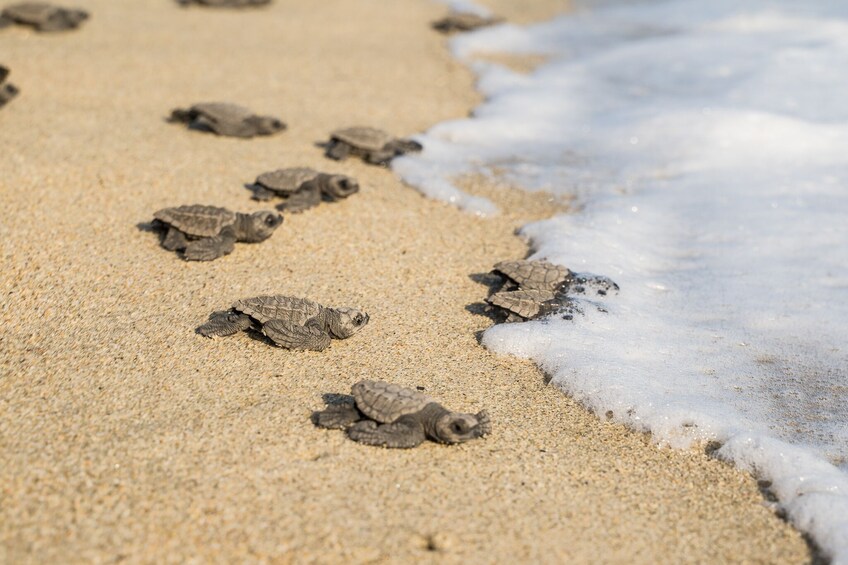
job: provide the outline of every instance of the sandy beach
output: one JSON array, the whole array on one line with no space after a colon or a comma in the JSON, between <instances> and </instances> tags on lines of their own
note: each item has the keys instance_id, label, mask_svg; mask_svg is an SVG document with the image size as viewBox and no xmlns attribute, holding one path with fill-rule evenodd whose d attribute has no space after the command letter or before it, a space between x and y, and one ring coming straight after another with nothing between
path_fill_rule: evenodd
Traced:
<instances>
[{"instance_id":1,"label":"sandy beach","mask_svg":"<svg viewBox=\"0 0 848 565\"><path fill-rule=\"evenodd\" d=\"M478 344L476 335L492 323L476 309L487 289L469 277L504 259L525 257L527 248L514 229L555 209L544 198L469 179L470 188L507 205L503 215L485 220L424 198L384 168L326 160L317 144L337 127L363 123L408 136L444 120L466 116L479 100L471 73L450 56L444 38L428 27L447 8L433 1L328 0L324 2L277 0L268 8L243 11L184 9L167 0L76 0L93 17L77 31L46 36L18 27L0 30L0 61L22 93L0 111L0 241L2 246L0 344L0 562L354 562L665 562L802 563L812 558L805 540L770 508L753 478L697 450L673 451L589 413L552 386L530 362L493 355ZM188 263L161 248L155 234L138 228L165 206L204 203L246 212L264 209L244 186L260 173L287 166L307 166L356 177L363 190L345 201L286 216L283 226L264 244L237 246L233 254L210 263ZM414 450L387 450L358 445L337 431L317 430L308 419L328 392L344 393L364 377L420 387L454 410L490 412L495 430L485 439L453 447L427 443ZM327 305L360 307L371 315L368 328L321 353L284 351L246 334L211 341L193 333L209 314L240 298L271 293L305 296ZM174 107L219 100L238 103L288 122L286 133L246 141L193 132L164 120ZM517 21L551 16L564 2L480 2Z\"/></svg>"}]
</instances>

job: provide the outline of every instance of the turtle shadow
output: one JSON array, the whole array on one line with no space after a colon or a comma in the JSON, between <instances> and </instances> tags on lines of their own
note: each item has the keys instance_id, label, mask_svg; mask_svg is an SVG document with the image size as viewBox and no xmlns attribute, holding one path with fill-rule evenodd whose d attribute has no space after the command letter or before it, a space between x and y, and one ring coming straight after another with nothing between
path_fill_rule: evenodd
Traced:
<instances>
[{"instance_id":1,"label":"turtle shadow","mask_svg":"<svg viewBox=\"0 0 848 565\"><path fill-rule=\"evenodd\" d=\"M468 275L469 279L476 283L481 284L487 287L488 293L489 295L501 289L504 284L504 279L500 276L491 272L487 272L483 273L473 273Z\"/></svg>"}]
</instances>

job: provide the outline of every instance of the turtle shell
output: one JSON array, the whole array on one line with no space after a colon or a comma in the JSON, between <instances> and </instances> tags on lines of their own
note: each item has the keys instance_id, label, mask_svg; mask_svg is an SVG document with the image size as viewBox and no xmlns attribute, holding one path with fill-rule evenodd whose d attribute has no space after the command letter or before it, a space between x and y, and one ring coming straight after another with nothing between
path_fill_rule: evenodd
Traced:
<instances>
[{"instance_id":1,"label":"turtle shell","mask_svg":"<svg viewBox=\"0 0 848 565\"><path fill-rule=\"evenodd\" d=\"M331 138L336 139L367 151L377 151L383 148L386 144L395 138L384 131L375 128L358 126L336 130L331 133Z\"/></svg>"},{"instance_id":2,"label":"turtle shell","mask_svg":"<svg viewBox=\"0 0 848 565\"><path fill-rule=\"evenodd\" d=\"M263 187L276 192L289 193L295 192L300 188L302 184L315 178L319 173L313 169L306 167L297 167L295 168L288 168L264 173L258 176L255 182Z\"/></svg>"},{"instance_id":3,"label":"turtle shell","mask_svg":"<svg viewBox=\"0 0 848 565\"><path fill-rule=\"evenodd\" d=\"M275 319L283 320L298 325L304 325L308 320L317 316L324 307L308 299L278 295L268 295L239 300L232 305L233 309L248 315L263 324L270 320Z\"/></svg>"},{"instance_id":4,"label":"turtle shell","mask_svg":"<svg viewBox=\"0 0 848 565\"><path fill-rule=\"evenodd\" d=\"M190 112L204 116L216 123L240 122L254 115L252 111L245 107L230 103L220 102L213 102L209 103L201 103L191 106Z\"/></svg>"},{"instance_id":5,"label":"turtle shell","mask_svg":"<svg viewBox=\"0 0 848 565\"><path fill-rule=\"evenodd\" d=\"M513 291L495 293L487 299L489 303L493 305L514 313L526 319L532 319L549 313L554 311L558 308L559 304L556 300L556 294L547 290L517 290Z\"/></svg>"},{"instance_id":6,"label":"turtle shell","mask_svg":"<svg viewBox=\"0 0 848 565\"><path fill-rule=\"evenodd\" d=\"M494 267L494 271L503 275L517 283L522 290L545 290L552 291L556 290L571 277L572 273L566 267L545 261L516 260L499 262Z\"/></svg>"},{"instance_id":7,"label":"turtle shell","mask_svg":"<svg viewBox=\"0 0 848 565\"><path fill-rule=\"evenodd\" d=\"M500 18L484 16L475 13L467 12L455 12L434 23L433 27L441 31L470 31L482 27L493 25L502 21Z\"/></svg>"},{"instance_id":8,"label":"turtle shell","mask_svg":"<svg viewBox=\"0 0 848 565\"><path fill-rule=\"evenodd\" d=\"M390 423L405 415L417 413L434 400L418 391L382 381L366 381L355 383L352 388L352 394L355 400L357 408L368 417L380 423Z\"/></svg>"},{"instance_id":9,"label":"turtle shell","mask_svg":"<svg viewBox=\"0 0 848 565\"><path fill-rule=\"evenodd\" d=\"M168 208L157 211L154 216L157 220L174 227L186 234L197 237L212 237L218 235L223 228L233 225L237 217L236 213L223 208L201 205L185 205L180 207Z\"/></svg>"},{"instance_id":10,"label":"turtle shell","mask_svg":"<svg viewBox=\"0 0 848 565\"><path fill-rule=\"evenodd\" d=\"M38 25L47 21L55 14L57 8L49 4L37 2L15 4L7 7L2 11L2 15L17 22L32 25Z\"/></svg>"},{"instance_id":11,"label":"turtle shell","mask_svg":"<svg viewBox=\"0 0 848 565\"><path fill-rule=\"evenodd\" d=\"M76 27L90 16L86 11L61 8L50 4L39 2L25 2L6 7L0 15L5 18L20 24L34 26L41 31L52 31Z\"/></svg>"}]
</instances>

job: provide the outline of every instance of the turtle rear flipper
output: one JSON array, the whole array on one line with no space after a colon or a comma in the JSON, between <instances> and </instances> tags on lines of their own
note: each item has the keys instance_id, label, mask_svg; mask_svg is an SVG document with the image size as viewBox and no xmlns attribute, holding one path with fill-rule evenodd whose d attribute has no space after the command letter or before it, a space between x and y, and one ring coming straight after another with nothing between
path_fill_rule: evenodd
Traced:
<instances>
[{"instance_id":1,"label":"turtle rear flipper","mask_svg":"<svg viewBox=\"0 0 848 565\"><path fill-rule=\"evenodd\" d=\"M315 425L322 428L333 429L344 429L362 419L363 415L352 403L341 404L328 406L325 410L313 412L312 420Z\"/></svg>"},{"instance_id":2,"label":"turtle rear flipper","mask_svg":"<svg viewBox=\"0 0 848 565\"><path fill-rule=\"evenodd\" d=\"M185 259L189 261L210 261L231 253L234 248L236 240L235 236L231 234L223 234L216 236L202 239L188 243L185 248L184 255Z\"/></svg>"},{"instance_id":3,"label":"turtle rear flipper","mask_svg":"<svg viewBox=\"0 0 848 565\"><path fill-rule=\"evenodd\" d=\"M318 186L310 182L302 185L301 189L287 197L283 203L279 204L276 208L281 211L294 212L300 212L316 206L321 203L321 192Z\"/></svg>"},{"instance_id":4,"label":"turtle rear flipper","mask_svg":"<svg viewBox=\"0 0 848 565\"><path fill-rule=\"evenodd\" d=\"M415 418L411 416L404 416L392 423L379 425L374 420L364 420L353 425L348 431L348 436L355 441L369 445L381 446L389 448L413 448L426 441L426 435L422 424Z\"/></svg>"},{"instance_id":5,"label":"turtle rear flipper","mask_svg":"<svg viewBox=\"0 0 848 565\"><path fill-rule=\"evenodd\" d=\"M322 351L330 345L331 337L321 326L317 320L312 319L302 326L284 320L274 319L263 324L262 332L278 346L290 349Z\"/></svg>"},{"instance_id":6,"label":"turtle rear flipper","mask_svg":"<svg viewBox=\"0 0 848 565\"><path fill-rule=\"evenodd\" d=\"M208 321L197 328L196 332L206 337L219 337L228 336L248 329L252 326L252 322L249 316L228 311L213 313Z\"/></svg>"}]
</instances>

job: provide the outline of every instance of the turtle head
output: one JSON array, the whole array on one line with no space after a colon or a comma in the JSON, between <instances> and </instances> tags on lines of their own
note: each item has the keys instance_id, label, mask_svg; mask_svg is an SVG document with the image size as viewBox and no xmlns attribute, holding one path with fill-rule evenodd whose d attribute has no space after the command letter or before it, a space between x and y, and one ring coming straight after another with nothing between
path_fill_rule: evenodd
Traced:
<instances>
[{"instance_id":1,"label":"turtle head","mask_svg":"<svg viewBox=\"0 0 848 565\"><path fill-rule=\"evenodd\" d=\"M330 329L333 335L340 339L345 339L352 336L365 326L369 320L369 315L357 309L344 307L332 309L329 319L329 323Z\"/></svg>"},{"instance_id":2,"label":"turtle head","mask_svg":"<svg viewBox=\"0 0 848 565\"><path fill-rule=\"evenodd\" d=\"M241 231L242 232L240 240L247 242L259 242L264 240L271 236L276 229L283 223L283 217L275 212L266 210L243 216L245 220L242 222Z\"/></svg>"},{"instance_id":3,"label":"turtle head","mask_svg":"<svg viewBox=\"0 0 848 565\"><path fill-rule=\"evenodd\" d=\"M447 412L438 418L435 424L435 434L437 439L441 442L450 444L461 443L487 435L491 432L491 424L487 412L484 410L476 414L470 414L454 412Z\"/></svg>"},{"instance_id":4,"label":"turtle head","mask_svg":"<svg viewBox=\"0 0 848 565\"><path fill-rule=\"evenodd\" d=\"M270 116L252 116L246 119L245 121L250 123L255 129L257 135L270 135L286 129L286 124L277 118Z\"/></svg>"},{"instance_id":5,"label":"turtle head","mask_svg":"<svg viewBox=\"0 0 848 565\"><path fill-rule=\"evenodd\" d=\"M325 192L330 199L335 200L347 197L355 193L359 190L358 182L353 178L343 175L329 175L325 187Z\"/></svg>"}]
</instances>

